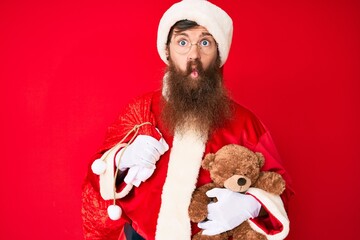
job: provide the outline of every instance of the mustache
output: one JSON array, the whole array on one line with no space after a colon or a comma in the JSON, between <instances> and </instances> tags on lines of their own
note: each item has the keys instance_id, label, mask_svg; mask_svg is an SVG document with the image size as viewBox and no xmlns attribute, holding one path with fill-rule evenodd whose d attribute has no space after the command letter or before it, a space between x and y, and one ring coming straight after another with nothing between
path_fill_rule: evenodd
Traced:
<instances>
[{"instance_id":1,"label":"mustache","mask_svg":"<svg viewBox=\"0 0 360 240\"><path fill-rule=\"evenodd\" d=\"M185 75L188 76L192 73L194 69L197 71L200 76L204 76L205 72L205 71L200 60L198 59L194 59L196 60L192 60L188 62L186 67L186 71Z\"/></svg>"}]
</instances>

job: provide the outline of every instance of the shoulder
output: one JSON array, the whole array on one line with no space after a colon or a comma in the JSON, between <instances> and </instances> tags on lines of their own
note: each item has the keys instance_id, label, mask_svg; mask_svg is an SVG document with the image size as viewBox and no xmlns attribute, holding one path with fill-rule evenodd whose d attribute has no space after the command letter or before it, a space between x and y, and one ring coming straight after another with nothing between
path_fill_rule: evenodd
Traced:
<instances>
[{"instance_id":1,"label":"shoulder","mask_svg":"<svg viewBox=\"0 0 360 240\"><path fill-rule=\"evenodd\" d=\"M263 125L260 120L259 118L254 112L233 100L229 100L231 101L232 117L232 119L236 121L237 122L243 122L245 125L246 123L248 124L252 123L253 124L262 126Z\"/></svg>"},{"instance_id":2,"label":"shoulder","mask_svg":"<svg viewBox=\"0 0 360 240\"><path fill-rule=\"evenodd\" d=\"M231 128L236 129L241 132L241 136L249 142L256 144L259 140L267 131L266 127L264 125L256 114L247 108L233 100L231 100L232 114L231 120L230 120L229 124Z\"/></svg>"},{"instance_id":3,"label":"shoulder","mask_svg":"<svg viewBox=\"0 0 360 240\"><path fill-rule=\"evenodd\" d=\"M240 104L234 100L232 99L230 99L230 103L233 110L234 110L234 114L239 114L243 116L256 118L255 114L250 110L246 107Z\"/></svg>"},{"instance_id":4,"label":"shoulder","mask_svg":"<svg viewBox=\"0 0 360 240\"><path fill-rule=\"evenodd\" d=\"M120 113L119 115L120 117L124 114L129 111L132 111L140 108L149 107L154 99L160 98L157 96L161 95L161 91L160 90L156 90L156 91L147 92L137 96L129 101L127 103Z\"/></svg>"}]
</instances>

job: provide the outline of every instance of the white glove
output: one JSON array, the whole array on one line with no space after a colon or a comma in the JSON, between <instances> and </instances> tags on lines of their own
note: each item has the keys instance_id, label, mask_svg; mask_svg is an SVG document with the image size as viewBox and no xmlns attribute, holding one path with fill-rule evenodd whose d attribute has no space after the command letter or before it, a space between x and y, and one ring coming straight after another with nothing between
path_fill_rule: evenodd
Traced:
<instances>
[{"instance_id":1,"label":"white glove","mask_svg":"<svg viewBox=\"0 0 360 240\"><path fill-rule=\"evenodd\" d=\"M115 159L117 167L119 160L120 156L122 156L120 160L120 165L119 167L122 171L128 168L130 168L124 180L127 183L131 183L138 187L140 183L148 179L153 173L155 169L155 163L159 160L160 156L166 152L170 148L163 138L161 138L160 141L150 136L144 135L138 135L135 139L128 147L123 149L117 154L117 158Z\"/></svg>"},{"instance_id":2,"label":"white glove","mask_svg":"<svg viewBox=\"0 0 360 240\"><path fill-rule=\"evenodd\" d=\"M258 216L261 208L261 205L253 196L234 192L225 188L214 188L214 189L207 191L206 194L209 197L216 197L218 202L213 202L208 205L208 220L203 222L198 223L198 227L204 230L203 233L205 235L212 235L219 234L226 231L230 230L238 226L243 222L250 218L254 218Z\"/></svg>"}]
</instances>

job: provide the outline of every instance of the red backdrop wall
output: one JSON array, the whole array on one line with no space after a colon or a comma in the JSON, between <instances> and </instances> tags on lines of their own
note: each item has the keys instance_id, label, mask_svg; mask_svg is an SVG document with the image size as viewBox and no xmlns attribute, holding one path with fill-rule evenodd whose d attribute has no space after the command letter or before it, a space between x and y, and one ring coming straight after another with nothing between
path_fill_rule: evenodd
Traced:
<instances>
[{"instance_id":1,"label":"red backdrop wall","mask_svg":"<svg viewBox=\"0 0 360 240\"><path fill-rule=\"evenodd\" d=\"M133 3L118 1L39 1L3 0L0 4L0 34L1 124L2 154L0 182L1 239L82 239L80 208L81 186L90 157L101 144L107 126L115 119L120 108L133 97L160 86L164 65L159 58L156 49L157 24L162 14L174 1L137 1ZM359 211L359 167L358 144L359 131L360 29L360 2L348 0L276 1L258 0L213 0L233 17L235 31L232 50L225 68L226 83L235 99L255 112L270 129L286 166L292 177L296 194L290 205L291 232L288 239L355 239Z\"/></svg>"}]
</instances>

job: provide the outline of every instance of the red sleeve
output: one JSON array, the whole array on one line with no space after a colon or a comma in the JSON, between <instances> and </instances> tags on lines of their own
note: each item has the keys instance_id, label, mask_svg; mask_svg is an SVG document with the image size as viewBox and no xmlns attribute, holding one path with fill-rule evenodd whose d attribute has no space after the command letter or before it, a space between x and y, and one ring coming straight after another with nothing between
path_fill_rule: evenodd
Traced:
<instances>
[{"instance_id":1,"label":"red sleeve","mask_svg":"<svg viewBox=\"0 0 360 240\"><path fill-rule=\"evenodd\" d=\"M262 205L263 209L268 213L266 216L256 218L251 220L258 229L261 229L262 233L273 236L276 240L275 234L281 237L287 235L289 221L287 216L288 202L293 194L291 179L284 167L271 136L268 130L256 116L250 113L250 117L245 122L244 146L255 152L259 152L263 154L265 159L265 163L261 170L264 171L270 171L279 173L282 176L286 183L286 188L277 200L276 199L261 192L260 193L256 191L257 196L255 196Z\"/></svg>"},{"instance_id":2,"label":"red sleeve","mask_svg":"<svg viewBox=\"0 0 360 240\"><path fill-rule=\"evenodd\" d=\"M287 210L288 202L291 197L294 193L292 189L292 185L290 176L289 175L284 168L276 148L269 132L267 130L259 139L259 140L254 150L256 152L260 152L264 155L265 159L265 164L262 169L262 171L271 171L279 173L282 176L286 183L286 188L282 195L281 196L283 202L286 210Z\"/></svg>"},{"instance_id":3,"label":"red sleeve","mask_svg":"<svg viewBox=\"0 0 360 240\"><path fill-rule=\"evenodd\" d=\"M276 235L283 236L287 235L289 221L287 217L288 204L289 198L293 195L293 191L291 185L291 180L288 174L283 167L282 162L277 151L272 139L268 131L265 131L258 141L254 149L255 152L260 152L264 155L265 159L265 164L262 169L264 171L272 171L281 174L286 183L286 188L280 197L281 199L278 204L274 204L270 199L263 196L267 203L271 202L271 207L262 200L257 198L260 203L262 204L262 208L267 212L267 215L250 220L260 229L266 234L272 236ZM278 219L280 214L282 220ZM277 216L274 212L278 213Z\"/></svg>"}]
</instances>

